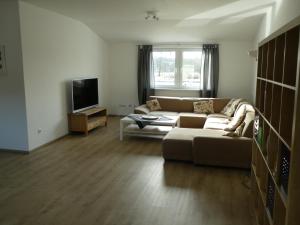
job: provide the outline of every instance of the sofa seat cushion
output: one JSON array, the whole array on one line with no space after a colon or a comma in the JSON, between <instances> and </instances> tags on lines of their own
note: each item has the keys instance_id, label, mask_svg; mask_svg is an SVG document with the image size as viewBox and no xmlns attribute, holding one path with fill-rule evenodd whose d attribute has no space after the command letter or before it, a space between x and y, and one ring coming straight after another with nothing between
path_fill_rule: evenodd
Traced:
<instances>
[{"instance_id":1,"label":"sofa seat cushion","mask_svg":"<svg viewBox=\"0 0 300 225\"><path fill-rule=\"evenodd\" d=\"M179 113L179 127L188 128L203 128L204 125L206 120L207 116L206 114L186 113Z\"/></svg>"},{"instance_id":2,"label":"sofa seat cushion","mask_svg":"<svg viewBox=\"0 0 300 225\"><path fill-rule=\"evenodd\" d=\"M213 113L211 114L210 114L206 117L209 118L232 118L225 115L226 114L218 113Z\"/></svg>"},{"instance_id":3,"label":"sofa seat cushion","mask_svg":"<svg viewBox=\"0 0 300 225\"><path fill-rule=\"evenodd\" d=\"M163 111L152 111L148 114L150 115L159 116L177 116L180 114L177 112Z\"/></svg>"},{"instance_id":4,"label":"sofa seat cushion","mask_svg":"<svg viewBox=\"0 0 300 225\"><path fill-rule=\"evenodd\" d=\"M193 161L192 149L193 141L194 137L198 135L201 129L181 128L174 128L163 138L162 147L162 153L164 158L167 159L174 160Z\"/></svg>"},{"instance_id":5,"label":"sofa seat cushion","mask_svg":"<svg viewBox=\"0 0 300 225\"><path fill-rule=\"evenodd\" d=\"M197 132L194 133L194 137L206 137L219 138L223 138L225 133L227 133L223 130L219 130L209 129L198 129Z\"/></svg>"},{"instance_id":6,"label":"sofa seat cushion","mask_svg":"<svg viewBox=\"0 0 300 225\"><path fill-rule=\"evenodd\" d=\"M228 124L230 121L230 119L226 118L216 117L209 117L211 118L207 118L206 122L209 123L213 123Z\"/></svg>"},{"instance_id":7,"label":"sofa seat cushion","mask_svg":"<svg viewBox=\"0 0 300 225\"><path fill-rule=\"evenodd\" d=\"M184 128L183 128L176 127L170 131L164 138L164 140L169 139L184 140L188 140L192 141L194 136L196 136L200 134L203 129Z\"/></svg>"},{"instance_id":8,"label":"sofa seat cushion","mask_svg":"<svg viewBox=\"0 0 300 225\"><path fill-rule=\"evenodd\" d=\"M221 130L223 131L228 125L227 123L221 123L211 122L207 122L205 123L203 128L206 129Z\"/></svg>"}]
</instances>

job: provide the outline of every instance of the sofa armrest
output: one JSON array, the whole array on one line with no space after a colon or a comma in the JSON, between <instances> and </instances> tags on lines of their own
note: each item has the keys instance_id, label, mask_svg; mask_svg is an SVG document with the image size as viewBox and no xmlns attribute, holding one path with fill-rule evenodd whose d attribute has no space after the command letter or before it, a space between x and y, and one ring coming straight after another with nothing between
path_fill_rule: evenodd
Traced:
<instances>
[{"instance_id":1,"label":"sofa armrest","mask_svg":"<svg viewBox=\"0 0 300 225\"><path fill-rule=\"evenodd\" d=\"M144 105L141 105L137 107L134 109L134 113L139 114L146 114L150 113L150 111L148 107L147 108L146 104L142 104Z\"/></svg>"},{"instance_id":2,"label":"sofa armrest","mask_svg":"<svg viewBox=\"0 0 300 225\"><path fill-rule=\"evenodd\" d=\"M225 137L194 137L193 142L193 151L194 163L197 164L211 165L233 167L246 168L250 168L251 163L252 151L252 138L241 137L235 138L229 137L223 136Z\"/></svg>"}]
</instances>

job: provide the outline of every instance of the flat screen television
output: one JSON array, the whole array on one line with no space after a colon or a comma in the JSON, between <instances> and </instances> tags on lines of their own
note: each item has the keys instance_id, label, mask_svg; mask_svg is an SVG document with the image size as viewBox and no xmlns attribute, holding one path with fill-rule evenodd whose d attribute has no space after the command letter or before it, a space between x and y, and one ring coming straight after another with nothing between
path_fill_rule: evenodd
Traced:
<instances>
[{"instance_id":1,"label":"flat screen television","mask_svg":"<svg viewBox=\"0 0 300 225\"><path fill-rule=\"evenodd\" d=\"M99 104L98 93L98 79L96 78L87 78L85 79L76 79L72 80L72 110L73 112L77 112L90 108Z\"/></svg>"}]
</instances>

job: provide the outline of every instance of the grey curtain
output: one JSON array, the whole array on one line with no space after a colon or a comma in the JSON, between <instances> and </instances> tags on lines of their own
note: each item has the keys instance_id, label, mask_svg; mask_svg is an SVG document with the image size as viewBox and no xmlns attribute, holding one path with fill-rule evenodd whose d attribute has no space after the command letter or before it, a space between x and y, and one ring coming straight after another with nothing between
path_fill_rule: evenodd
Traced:
<instances>
[{"instance_id":1,"label":"grey curtain","mask_svg":"<svg viewBox=\"0 0 300 225\"><path fill-rule=\"evenodd\" d=\"M154 90L151 86L150 79L152 67L152 45L139 45L138 48L138 94L139 104L145 104L146 102L149 98L149 96L154 95Z\"/></svg>"},{"instance_id":2,"label":"grey curtain","mask_svg":"<svg viewBox=\"0 0 300 225\"><path fill-rule=\"evenodd\" d=\"M201 82L200 93L200 97L217 97L218 86L219 78L219 48L217 44L203 44L202 51L202 55L201 76Z\"/></svg>"}]
</instances>

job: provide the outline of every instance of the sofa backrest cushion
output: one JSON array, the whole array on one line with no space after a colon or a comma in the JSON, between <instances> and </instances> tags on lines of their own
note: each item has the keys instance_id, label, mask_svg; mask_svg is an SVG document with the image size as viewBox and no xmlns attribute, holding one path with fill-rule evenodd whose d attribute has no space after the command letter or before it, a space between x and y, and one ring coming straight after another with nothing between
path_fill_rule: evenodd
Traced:
<instances>
[{"instance_id":1,"label":"sofa backrest cushion","mask_svg":"<svg viewBox=\"0 0 300 225\"><path fill-rule=\"evenodd\" d=\"M231 99L229 98L215 98L214 100L213 98L214 104L214 109L215 113L220 113L221 111L227 104Z\"/></svg>"},{"instance_id":2,"label":"sofa backrest cushion","mask_svg":"<svg viewBox=\"0 0 300 225\"><path fill-rule=\"evenodd\" d=\"M224 130L227 131L235 131L237 127L239 127L243 122L245 118L246 114L246 107L247 106L243 105L237 110L235 111L237 111L235 115L231 121L229 122L227 126Z\"/></svg>"},{"instance_id":3,"label":"sofa backrest cushion","mask_svg":"<svg viewBox=\"0 0 300 225\"><path fill-rule=\"evenodd\" d=\"M182 100L178 97L172 97L156 96L152 96L149 98L154 99L156 98L158 100L161 107L163 111L181 112L189 112L193 110L193 106L189 107L189 104L181 101Z\"/></svg>"},{"instance_id":4,"label":"sofa backrest cushion","mask_svg":"<svg viewBox=\"0 0 300 225\"><path fill-rule=\"evenodd\" d=\"M244 119L245 125L242 134L242 136L250 138L254 137L253 136L253 127L255 115L255 110L253 106L249 103L244 101L242 102L241 102L237 108L236 112L235 111L235 115L241 106L245 107L246 111L246 114Z\"/></svg>"},{"instance_id":5,"label":"sofa backrest cushion","mask_svg":"<svg viewBox=\"0 0 300 225\"><path fill-rule=\"evenodd\" d=\"M202 100L210 100L210 98L184 98L176 97L156 96L151 96L150 99L157 99L163 111L184 112L193 112L194 108L193 103ZM213 99L214 111L215 113L219 113L229 101L231 99L225 98L211 98L212 101Z\"/></svg>"}]
</instances>

